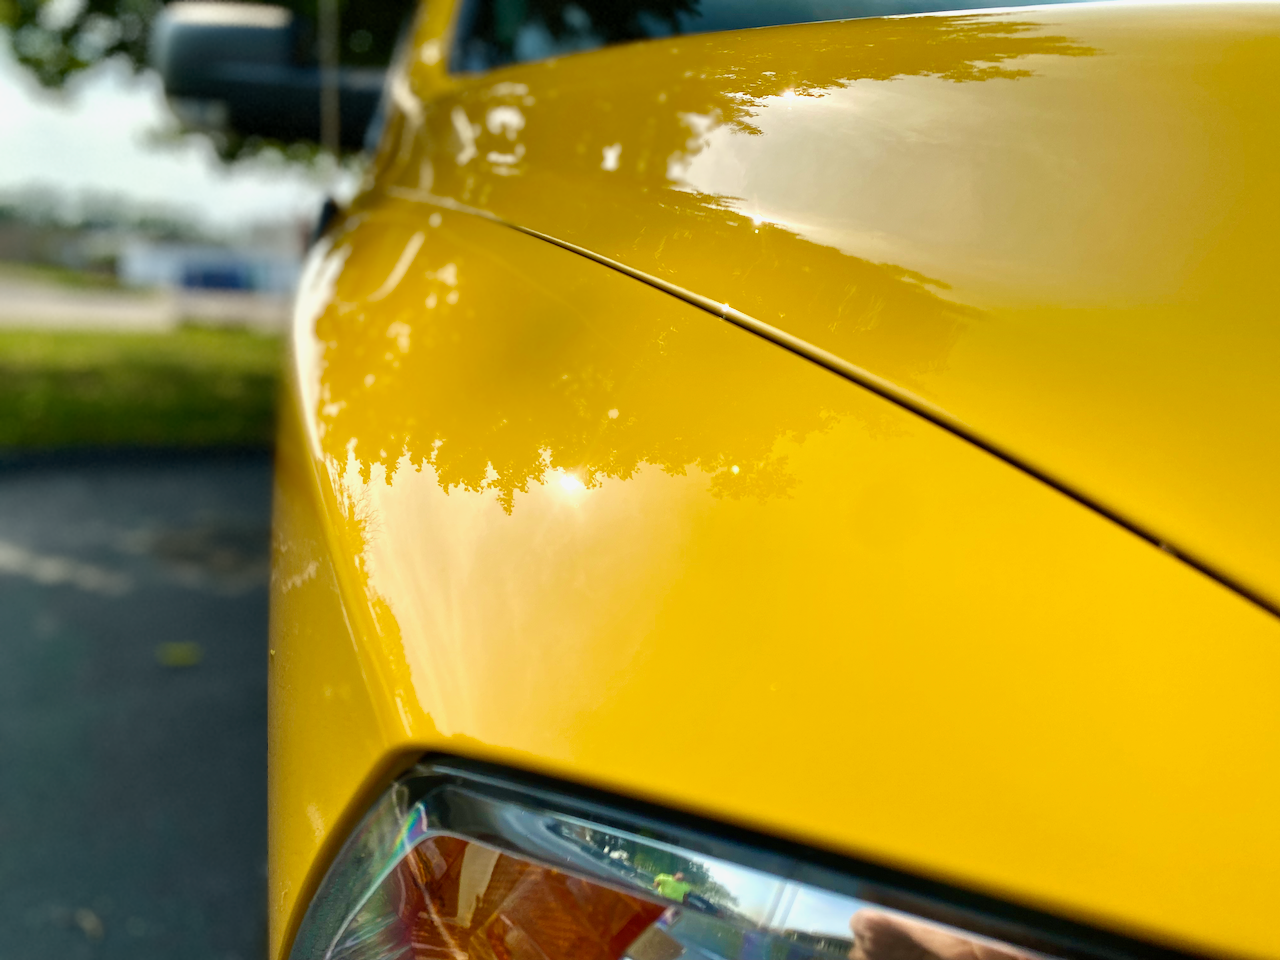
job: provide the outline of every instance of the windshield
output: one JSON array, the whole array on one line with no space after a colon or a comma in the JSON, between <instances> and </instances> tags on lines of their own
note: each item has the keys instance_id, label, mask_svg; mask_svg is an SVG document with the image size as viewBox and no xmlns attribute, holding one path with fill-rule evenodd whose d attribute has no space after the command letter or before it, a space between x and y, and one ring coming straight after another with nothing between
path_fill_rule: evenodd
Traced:
<instances>
[{"instance_id":1,"label":"windshield","mask_svg":"<svg viewBox=\"0 0 1280 960\"><path fill-rule=\"evenodd\" d=\"M621 42L676 35L820 21L1019 5L1009 0L463 0L451 65L455 71L477 72L506 64L535 61Z\"/></svg>"}]
</instances>

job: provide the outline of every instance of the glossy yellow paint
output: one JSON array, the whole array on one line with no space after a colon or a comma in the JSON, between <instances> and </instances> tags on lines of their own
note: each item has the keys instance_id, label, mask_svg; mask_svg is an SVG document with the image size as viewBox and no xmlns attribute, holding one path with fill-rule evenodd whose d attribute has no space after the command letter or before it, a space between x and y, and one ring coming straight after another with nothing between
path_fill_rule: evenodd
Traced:
<instances>
[{"instance_id":1,"label":"glossy yellow paint","mask_svg":"<svg viewBox=\"0 0 1280 960\"><path fill-rule=\"evenodd\" d=\"M1274 265L1280 205L1280 2L1086 4L796 26L648 42L468 77L449 77L440 57L420 57L408 64L376 183L401 197L446 198L574 244L733 307L844 358L940 410L969 431L1280 607L1280 389L1280 272ZM419 36L420 49L437 50L448 19L437 9Z\"/></svg>"},{"instance_id":2,"label":"glossy yellow paint","mask_svg":"<svg viewBox=\"0 0 1280 960\"><path fill-rule=\"evenodd\" d=\"M1280 879L1280 619L1001 460L820 367L621 273L478 216L373 192L361 199L312 256L294 327L294 373L280 454L271 664L271 951L281 959L310 895L349 826L400 764L431 750L511 764L866 857L1154 939L1229 955L1280 957L1271 901Z\"/></svg>"}]
</instances>

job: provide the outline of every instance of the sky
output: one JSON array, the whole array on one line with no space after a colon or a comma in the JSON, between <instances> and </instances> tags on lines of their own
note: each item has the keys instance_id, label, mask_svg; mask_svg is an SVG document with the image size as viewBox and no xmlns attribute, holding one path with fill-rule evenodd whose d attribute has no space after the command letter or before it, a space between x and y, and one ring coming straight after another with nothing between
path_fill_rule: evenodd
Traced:
<instances>
[{"instance_id":1,"label":"sky","mask_svg":"<svg viewBox=\"0 0 1280 960\"><path fill-rule=\"evenodd\" d=\"M41 90L15 63L5 43L0 44L0 194L35 186L74 196L87 191L116 193L146 204L159 204L189 211L212 227L231 229L252 223L315 216L326 190L318 176L281 162L252 161L229 168L218 160L207 139L189 136L175 143L156 144L156 135L174 126L155 74L133 75L123 63L109 61L76 80L62 96Z\"/></svg>"}]
</instances>

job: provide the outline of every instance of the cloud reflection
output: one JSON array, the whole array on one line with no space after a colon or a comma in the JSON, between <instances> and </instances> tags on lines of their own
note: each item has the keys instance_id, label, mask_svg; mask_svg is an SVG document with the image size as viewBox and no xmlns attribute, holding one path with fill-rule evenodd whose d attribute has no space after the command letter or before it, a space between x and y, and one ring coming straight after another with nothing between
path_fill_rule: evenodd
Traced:
<instances>
[{"instance_id":1,"label":"cloud reflection","mask_svg":"<svg viewBox=\"0 0 1280 960\"><path fill-rule=\"evenodd\" d=\"M733 163L732 138L763 138L762 111L791 103L836 103L831 94L856 84L925 76L947 84L1016 80L1032 74L1032 57L1090 55L1093 51L1031 23L1002 17L966 15L866 21L664 41L497 72L421 105L421 127L393 122L378 172L403 197L427 200L431 207L399 206L392 218L357 216L334 256L352 256L315 331L325 345L320 410L325 445L340 462L354 456L366 481L376 463L390 482L404 463L433 470L445 490L494 491L506 510L551 472L590 489L607 478L628 479L645 462L674 475L698 468L716 496L785 497L795 483L777 441L823 430L840 411L810 409L780 391L763 368L745 396L742 369L720 361L686 325L620 311L581 277L584 267L523 237L508 260L473 231L507 231L440 208L438 199L479 207L611 255L662 277L712 276L714 286L689 285L847 357L876 357L902 372L903 385L945 366L951 348L980 312L950 299L947 280L815 242L783 213L691 177L691 165L715 150ZM430 190L419 187L421 169L433 170Z\"/></svg>"},{"instance_id":2,"label":"cloud reflection","mask_svg":"<svg viewBox=\"0 0 1280 960\"><path fill-rule=\"evenodd\" d=\"M741 196L742 164L758 163L740 144L765 138L764 113L793 103L819 105L831 115L811 122L833 124L844 107L831 93L918 77L945 84L1015 81L1031 76L1044 57L1087 57L1097 51L1024 18L969 14L858 21L691 37L620 47L551 63L513 67L468 81L453 94L425 102L423 127L391 123L392 137L379 159L380 175L412 195L445 197L578 244L732 306L864 366L873 359L910 389L919 389L924 377L945 367L949 352L978 311L949 299L947 279L839 248L828 225L811 229L765 196ZM776 193L794 176L810 177L834 198L857 173L851 148L864 139L855 130L832 137L801 136L793 169L751 170ZM461 124L458 116L493 116L500 111L518 111L521 124ZM425 161L435 170L429 191L418 187L418 171ZM413 141L409 147L396 142L397 132ZM836 203L830 216L847 216ZM816 170L810 154L822 150Z\"/></svg>"}]
</instances>

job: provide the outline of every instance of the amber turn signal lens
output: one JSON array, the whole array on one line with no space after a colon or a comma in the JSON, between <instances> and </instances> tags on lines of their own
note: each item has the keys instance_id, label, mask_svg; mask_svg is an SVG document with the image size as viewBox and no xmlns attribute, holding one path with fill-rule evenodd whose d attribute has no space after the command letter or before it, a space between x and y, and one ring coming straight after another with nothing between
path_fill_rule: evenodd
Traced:
<instances>
[{"instance_id":1,"label":"amber turn signal lens","mask_svg":"<svg viewBox=\"0 0 1280 960\"><path fill-rule=\"evenodd\" d=\"M396 955L415 960L619 960L632 942L664 912L664 906L504 854L491 848L452 837L436 837L419 844L384 882L392 885L400 941L405 949Z\"/></svg>"}]
</instances>

